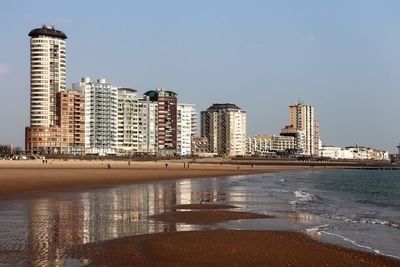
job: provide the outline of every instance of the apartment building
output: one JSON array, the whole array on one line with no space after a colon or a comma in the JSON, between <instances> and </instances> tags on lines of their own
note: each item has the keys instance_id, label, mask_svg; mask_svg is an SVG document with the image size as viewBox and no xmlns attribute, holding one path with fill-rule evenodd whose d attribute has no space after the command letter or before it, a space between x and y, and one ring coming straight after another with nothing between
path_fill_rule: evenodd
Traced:
<instances>
[{"instance_id":1,"label":"apartment building","mask_svg":"<svg viewBox=\"0 0 400 267\"><path fill-rule=\"evenodd\" d=\"M158 146L157 141L157 125L158 105L156 101L150 101L149 97L145 96L144 98L138 100L138 106L139 106L138 110L139 114L138 115L138 126L139 132L138 141L139 149L138 147L139 152L149 154L156 154Z\"/></svg>"},{"instance_id":2,"label":"apartment building","mask_svg":"<svg viewBox=\"0 0 400 267\"><path fill-rule=\"evenodd\" d=\"M246 133L246 111L241 110L238 106L228 103L223 104L214 104L205 111L201 111L201 135L207 137L210 148L210 152L226 156L237 156L244 155L246 147L245 141Z\"/></svg>"},{"instance_id":3,"label":"apartment building","mask_svg":"<svg viewBox=\"0 0 400 267\"><path fill-rule=\"evenodd\" d=\"M61 147L60 154L77 155L85 155L85 97L84 92L80 91L66 90L58 93L57 95L58 117L60 121L61 135Z\"/></svg>"},{"instance_id":4,"label":"apartment building","mask_svg":"<svg viewBox=\"0 0 400 267\"><path fill-rule=\"evenodd\" d=\"M177 147L177 94L171 91L163 89L158 89L154 90L148 91L144 94L145 97L149 97L150 101L154 101L157 102L157 153L160 155L172 155L176 153Z\"/></svg>"},{"instance_id":5,"label":"apartment building","mask_svg":"<svg viewBox=\"0 0 400 267\"><path fill-rule=\"evenodd\" d=\"M118 88L118 123L117 154L120 155L130 155L139 152L139 102L137 94L137 90L128 88Z\"/></svg>"},{"instance_id":6,"label":"apartment building","mask_svg":"<svg viewBox=\"0 0 400 267\"><path fill-rule=\"evenodd\" d=\"M177 154L184 156L191 155L191 145L192 137L196 135L197 127L197 113L196 115L195 105L191 104L178 104L177 109Z\"/></svg>"},{"instance_id":7,"label":"apartment building","mask_svg":"<svg viewBox=\"0 0 400 267\"><path fill-rule=\"evenodd\" d=\"M57 110L57 95L60 91L65 89L66 75L66 41L67 37L63 32L56 30L54 26L43 25L42 27L33 30L29 32L30 42L30 126L25 128L25 143L26 149L32 153L49 154L56 154L60 153L60 142L57 141L60 131L59 127L60 123Z\"/></svg>"},{"instance_id":8,"label":"apartment building","mask_svg":"<svg viewBox=\"0 0 400 267\"><path fill-rule=\"evenodd\" d=\"M289 106L289 117L290 125L299 130L303 132L304 136L304 148L302 154L312 156L318 156L319 138L320 140L319 133L319 128L315 119L314 111L314 107L305 105L302 102L297 104Z\"/></svg>"},{"instance_id":9,"label":"apartment building","mask_svg":"<svg viewBox=\"0 0 400 267\"><path fill-rule=\"evenodd\" d=\"M113 155L117 153L118 125L118 89L110 84L104 79L99 79L95 82L88 77L83 77L81 82L73 84L73 89L84 92L85 96L85 150L86 154L103 155Z\"/></svg>"}]
</instances>

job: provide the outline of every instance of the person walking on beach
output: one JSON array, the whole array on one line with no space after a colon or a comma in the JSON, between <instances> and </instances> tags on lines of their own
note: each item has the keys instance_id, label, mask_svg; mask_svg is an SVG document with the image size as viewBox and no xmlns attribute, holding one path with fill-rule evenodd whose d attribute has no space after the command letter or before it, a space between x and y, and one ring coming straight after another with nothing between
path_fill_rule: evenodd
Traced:
<instances>
[{"instance_id":1,"label":"person walking on beach","mask_svg":"<svg viewBox=\"0 0 400 267\"><path fill-rule=\"evenodd\" d=\"M128 164L129 167L131 165L131 161L129 159Z\"/></svg>"},{"instance_id":2,"label":"person walking on beach","mask_svg":"<svg viewBox=\"0 0 400 267\"><path fill-rule=\"evenodd\" d=\"M111 165L109 164L107 165L108 169L111 169Z\"/></svg>"},{"instance_id":3,"label":"person walking on beach","mask_svg":"<svg viewBox=\"0 0 400 267\"><path fill-rule=\"evenodd\" d=\"M165 167L168 168L168 163L165 163Z\"/></svg>"}]
</instances>

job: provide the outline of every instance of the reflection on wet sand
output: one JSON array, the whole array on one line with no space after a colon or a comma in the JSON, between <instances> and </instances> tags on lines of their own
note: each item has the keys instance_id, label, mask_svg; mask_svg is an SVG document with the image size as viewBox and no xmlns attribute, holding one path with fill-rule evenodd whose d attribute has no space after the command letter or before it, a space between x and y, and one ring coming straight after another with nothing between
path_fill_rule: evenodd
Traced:
<instances>
[{"instance_id":1,"label":"reflection on wet sand","mask_svg":"<svg viewBox=\"0 0 400 267\"><path fill-rule=\"evenodd\" d=\"M75 193L53 194L46 197L0 202L0 266L4 264L38 266L62 266L70 260L64 251L75 245L90 243L131 235L137 235L168 231L194 230L199 228L191 225L171 223L165 224L148 219L153 215L173 210L176 205L226 200L226 195L223 191L220 183L211 180L206 183L193 182L192 180L185 180L155 184L143 184L134 186Z\"/></svg>"}]
</instances>

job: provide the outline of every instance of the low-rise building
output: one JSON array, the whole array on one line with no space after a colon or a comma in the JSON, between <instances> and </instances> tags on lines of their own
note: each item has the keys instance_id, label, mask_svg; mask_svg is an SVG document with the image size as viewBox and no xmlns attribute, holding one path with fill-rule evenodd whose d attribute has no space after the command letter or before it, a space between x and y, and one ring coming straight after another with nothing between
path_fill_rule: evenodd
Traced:
<instances>
[{"instance_id":1,"label":"low-rise building","mask_svg":"<svg viewBox=\"0 0 400 267\"><path fill-rule=\"evenodd\" d=\"M61 141L67 141L67 139L63 140L61 136L61 128L58 126L34 126L30 127L25 127L25 138L26 142L25 146L27 151L28 151L32 154L47 155L60 155Z\"/></svg>"},{"instance_id":2,"label":"low-rise building","mask_svg":"<svg viewBox=\"0 0 400 267\"><path fill-rule=\"evenodd\" d=\"M210 150L208 140L208 138L204 136L192 136L191 145L191 149L192 155L197 156L202 156L210 154Z\"/></svg>"},{"instance_id":3,"label":"low-rise building","mask_svg":"<svg viewBox=\"0 0 400 267\"><path fill-rule=\"evenodd\" d=\"M390 160L388 152L377 149L370 148L359 146L350 146L342 148L336 146L328 145L322 145L320 152L320 157L328 158L332 159L355 160Z\"/></svg>"},{"instance_id":4,"label":"low-rise building","mask_svg":"<svg viewBox=\"0 0 400 267\"><path fill-rule=\"evenodd\" d=\"M249 155L265 156L270 155L275 153L272 152L281 153L293 153L295 150L295 144L296 144L294 136L285 136L267 135L262 136L246 137L246 154Z\"/></svg>"}]
</instances>

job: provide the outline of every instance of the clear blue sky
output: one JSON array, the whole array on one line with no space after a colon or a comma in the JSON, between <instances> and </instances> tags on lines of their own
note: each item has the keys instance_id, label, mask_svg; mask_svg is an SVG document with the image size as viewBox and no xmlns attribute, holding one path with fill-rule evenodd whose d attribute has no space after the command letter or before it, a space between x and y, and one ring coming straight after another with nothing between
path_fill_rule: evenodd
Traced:
<instances>
[{"instance_id":1,"label":"clear blue sky","mask_svg":"<svg viewBox=\"0 0 400 267\"><path fill-rule=\"evenodd\" d=\"M0 5L0 143L11 143L22 146L24 141L24 127L29 123L29 31L45 23L54 25L67 34L67 86L85 76L96 78L105 77L114 85L136 88L141 92L158 87L167 88L179 93L179 102L196 104L199 112L216 102L233 102L248 112L248 135L263 134L277 134L288 121L288 106L300 100L315 107L320 124L323 143L343 146L355 144L377 147L394 152L400 139L399 107L400 89L400 1L339 0L335 1L231 1L186 1L79 1L1 0Z\"/></svg>"}]
</instances>

